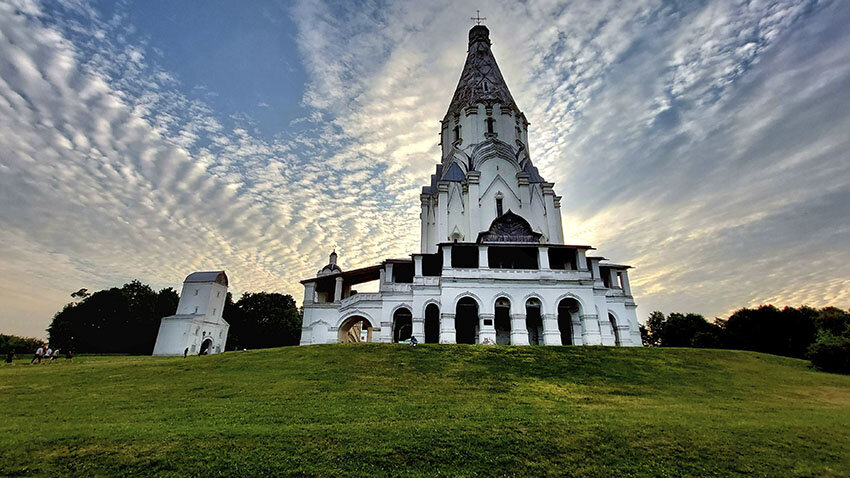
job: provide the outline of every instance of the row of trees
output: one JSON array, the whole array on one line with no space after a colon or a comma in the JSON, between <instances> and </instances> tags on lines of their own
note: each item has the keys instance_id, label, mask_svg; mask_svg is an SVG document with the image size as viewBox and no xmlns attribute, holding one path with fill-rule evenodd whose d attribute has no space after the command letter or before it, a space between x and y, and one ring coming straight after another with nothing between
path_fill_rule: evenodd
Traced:
<instances>
[{"instance_id":1,"label":"row of trees","mask_svg":"<svg viewBox=\"0 0 850 478\"><path fill-rule=\"evenodd\" d=\"M178 293L171 288L154 291L150 286L137 281L133 281L119 288L113 288L96 292L90 295L83 290L71 294L77 301L68 304L55 315L48 329L50 346L66 350L70 349L78 353L117 353L150 354L154 346L162 317L175 314L179 300ZM261 348L297 344L300 339L301 318L292 296L275 293L244 293L239 300L234 302L230 293L227 294L223 316L230 326L226 349Z\"/></svg>"},{"instance_id":2,"label":"row of trees","mask_svg":"<svg viewBox=\"0 0 850 478\"><path fill-rule=\"evenodd\" d=\"M5 355L10 352L19 353L28 353L36 350L43 342L39 339L34 338L0 334L0 354Z\"/></svg>"},{"instance_id":3,"label":"row of trees","mask_svg":"<svg viewBox=\"0 0 850 478\"><path fill-rule=\"evenodd\" d=\"M640 328L645 345L671 347L704 347L749 350L792 357L811 359L814 365L823 370L850 373L850 313L835 307L816 309L804 306L798 308L786 307L781 310L771 304L752 309L743 308L735 312L727 319L717 319L709 323L702 315L673 313L666 316L658 311L651 313L645 327Z\"/></svg>"}]
</instances>

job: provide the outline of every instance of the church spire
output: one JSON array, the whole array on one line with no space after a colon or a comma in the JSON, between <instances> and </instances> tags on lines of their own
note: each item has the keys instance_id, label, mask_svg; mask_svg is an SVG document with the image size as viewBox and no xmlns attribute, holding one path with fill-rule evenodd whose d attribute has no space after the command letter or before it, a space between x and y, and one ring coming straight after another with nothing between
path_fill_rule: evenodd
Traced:
<instances>
[{"instance_id":1,"label":"church spire","mask_svg":"<svg viewBox=\"0 0 850 478\"><path fill-rule=\"evenodd\" d=\"M472 27L469 33L469 40L468 55L455 92L446 115L461 114L461 109L479 103L490 105L498 103L502 106L518 109L503 78L490 48L491 44L487 27L479 24Z\"/></svg>"}]
</instances>

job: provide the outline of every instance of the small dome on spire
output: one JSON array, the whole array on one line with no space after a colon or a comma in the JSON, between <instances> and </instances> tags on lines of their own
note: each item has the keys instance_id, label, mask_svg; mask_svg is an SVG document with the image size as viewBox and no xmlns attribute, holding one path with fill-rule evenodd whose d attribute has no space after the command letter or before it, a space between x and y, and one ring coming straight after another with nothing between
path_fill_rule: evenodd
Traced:
<instances>
[{"instance_id":1,"label":"small dome on spire","mask_svg":"<svg viewBox=\"0 0 850 478\"><path fill-rule=\"evenodd\" d=\"M485 42L489 47L491 44L489 37L489 30L486 26L478 24L472 27L469 32L469 44L470 46L477 42Z\"/></svg>"},{"instance_id":2,"label":"small dome on spire","mask_svg":"<svg viewBox=\"0 0 850 478\"><path fill-rule=\"evenodd\" d=\"M338 256L334 249L329 256L329 263L320 270L317 274L317 276L322 276L342 272L341 268L337 264L337 260Z\"/></svg>"}]
</instances>

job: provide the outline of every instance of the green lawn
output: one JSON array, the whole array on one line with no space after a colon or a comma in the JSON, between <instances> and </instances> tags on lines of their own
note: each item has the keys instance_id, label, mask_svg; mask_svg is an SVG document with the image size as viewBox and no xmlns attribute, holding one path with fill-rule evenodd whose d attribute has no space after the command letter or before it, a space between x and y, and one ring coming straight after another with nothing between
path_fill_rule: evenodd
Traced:
<instances>
[{"instance_id":1,"label":"green lawn","mask_svg":"<svg viewBox=\"0 0 850 478\"><path fill-rule=\"evenodd\" d=\"M299 347L184 358L122 357L82 357L40 366L25 365L29 358L0 367L0 475L89 476L93 475L250 476L274 475L371 476L377 475L684 476L850 476L850 377L814 372L805 361L739 351L581 347L404 346L361 344Z\"/></svg>"}]
</instances>

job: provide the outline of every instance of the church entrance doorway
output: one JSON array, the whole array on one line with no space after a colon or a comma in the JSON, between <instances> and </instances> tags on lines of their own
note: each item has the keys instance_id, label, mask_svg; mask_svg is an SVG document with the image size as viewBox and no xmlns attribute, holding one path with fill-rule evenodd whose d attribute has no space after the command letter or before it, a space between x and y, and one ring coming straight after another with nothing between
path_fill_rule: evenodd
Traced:
<instances>
[{"instance_id":1,"label":"church entrance doorway","mask_svg":"<svg viewBox=\"0 0 850 478\"><path fill-rule=\"evenodd\" d=\"M478 323L479 323L477 303L472 298L464 297L458 303L456 309L455 321L456 329L456 343L461 344L475 344L478 336Z\"/></svg>"},{"instance_id":2,"label":"church entrance doorway","mask_svg":"<svg viewBox=\"0 0 850 478\"><path fill-rule=\"evenodd\" d=\"M566 298L561 301L558 306L558 326L561 338L562 345L570 345L574 344L573 335L574 335L573 330L574 318L578 318L579 312L579 304L576 299Z\"/></svg>"},{"instance_id":3,"label":"church entrance doorway","mask_svg":"<svg viewBox=\"0 0 850 478\"><path fill-rule=\"evenodd\" d=\"M427 306L425 310L424 330L425 334L425 343L438 343L439 341L440 326L439 317L439 307L435 304L432 303Z\"/></svg>"},{"instance_id":4,"label":"church entrance doorway","mask_svg":"<svg viewBox=\"0 0 850 478\"><path fill-rule=\"evenodd\" d=\"M532 298L526 302L526 326L528 333L530 345L540 345L544 342L542 340L543 334L543 328L541 312L541 305L538 299Z\"/></svg>"},{"instance_id":5,"label":"church entrance doorway","mask_svg":"<svg viewBox=\"0 0 850 478\"><path fill-rule=\"evenodd\" d=\"M393 342L396 343L411 339L412 334L412 314L410 310L406 308L398 308L393 315Z\"/></svg>"},{"instance_id":6,"label":"church entrance doorway","mask_svg":"<svg viewBox=\"0 0 850 478\"><path fill-rule=\"evenodd\" d=\"M210 351L210 350L212 343L211 339L208 338L204 340L203 341L200 348L199 355L207 355Z\"/></svg>"},{"instance_id":7,"label":"church entrance doorway","mask_svg":"<svg viewBox=\"0 0 850 478\"><path fill-rule=\"evenodd\" d=\"M509 345L510 343L511 330L510 313L510 301L506 298L500 298L496 300L495 309L494 323L496 331L496 343L499 345Z\"/></svg>"},{"instance_id":8,"label":"church entrance doorway","mask_svg":"<svg viewBox=\"0 0 850 478\"><path fill-rule=\"evenodd\" d=\"M609 318L611 325L615 341L615 345L618 346L622 345L621 344L621 340L620 338L616 320L613 314L609 313Z\"/></svg>"},{"instance_id":9,"label":"church entrance doorway","mask_svg":"<svg viewBox=\"0 0 850 478\"><path fill-rule=\"evenodd\" d=\"M338 343L345 343L371 342L373 329L372 325L368 320L361 316L352 316L344 321L339 328Z\"/></svg>"}]
</instances>

